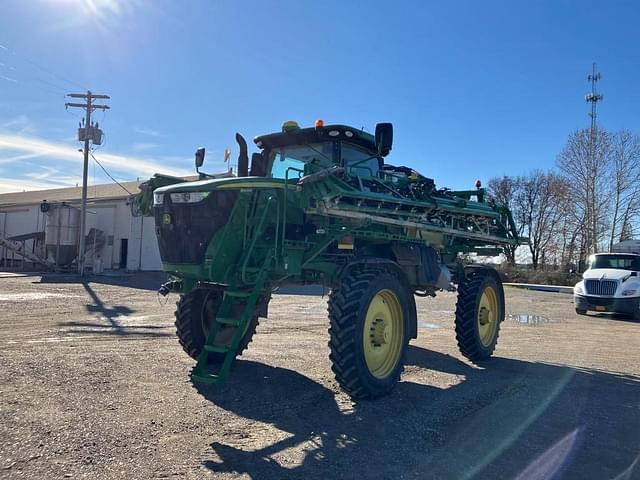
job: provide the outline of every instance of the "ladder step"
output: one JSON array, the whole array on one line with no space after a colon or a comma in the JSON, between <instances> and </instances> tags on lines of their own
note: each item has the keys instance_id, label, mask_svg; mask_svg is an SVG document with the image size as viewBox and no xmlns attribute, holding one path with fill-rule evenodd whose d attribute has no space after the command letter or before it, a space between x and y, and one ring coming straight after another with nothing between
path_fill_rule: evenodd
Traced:
<instances>
[{"instance_id":1,"label":"ladder step","mask_svg":"<svg viewBox=\"0 0 640 480\"><path fill-rule=\"evenodd\" d=\"M204 350L215 353L226 353L229 351L229 347L225 346L215 345L204 345Z\"/></svg>"},{"instance_id":2,"label":"ladder step","mask_svg":"<svg viewBox=\"0 0 640 480\"><path fill-rule=\"evenodd\" d=\"M241 285L224 290L224 299L220 317L216 318L212 329L208 334L203 350L198 357L196 365L191 373L191 378L194 383L217 384L223 383L230 371L231 366L242 338L243 331L240 327L246 325L247 319L253 313L247 310L255 308L256 301L264 285L267 275L269 265L274 258L269 254L265 259L263 267L255 270L257 276L255 284L250 291L242 290ZM229 346L217 345L214 339L223 324L237 327ZM224 353L224 361L219 371L215 373L209 373L205 371L206 361L209 353ZM253 272L253 268L247 268L245 272ZM237 318L226 317L238 313ZM242 312L236 311L236 307L242 307Z\"/></svg>"},{"instance_id":3,"label":"ladder step","mask_svg":"<svg viewBox=\"0 0 640 480\"><path fill-rule=\"evenodd\" d=\"M247 298L251 296L251 292L237 291L230 291L228 290L224 292L227 296L234 297L243 298Z\"/></svg>"},{"instance_id":4,"label":"ladder step","mask_svg":"<svg viewBox=\"0 0 640 480\"><path fill-rule=\"evenodd\" d=\"M213 374L201 373L195 373L195 372L191 374L192 380L200 383L209 384L215 384L220 383L224 380L221 376Z\"/></svg>"},{"instance_id":5,"label":"ladder step","mask_svg":"<svg viewBox=\"0 0 640 480\"><path fill-rule=\"evenodd\" d=\"M239 326L240 322L240 320L233 318L221 317L217 317L216 320L219 323L225 325L235 326Z\"/></svg>"}]
</instances>

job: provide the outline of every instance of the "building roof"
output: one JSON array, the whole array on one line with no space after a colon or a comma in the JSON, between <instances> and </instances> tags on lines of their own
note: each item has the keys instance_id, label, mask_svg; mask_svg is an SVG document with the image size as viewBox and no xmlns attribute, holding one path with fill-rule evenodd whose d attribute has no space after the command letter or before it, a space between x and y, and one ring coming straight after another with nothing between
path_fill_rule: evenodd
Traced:
<instances>
[{"instance_id":1,"label":"building roof","mask_svg":"<svg viewBox=\"0 0 640 480\"><path fill-rule=\"evenodd\" d=\"M40 204L44 199L48 202L59 202L66 201L71 202L80 200L82 196L82 187L70 187L62 188L0 194L0 208L11 206ZM131 181L129 182L123 182L119 185L114 183L110 184L90 185L87 190L88 200L107 200L128 198L130 195L122 187L126 188L132 194L140 193L138 187L142 182L138 181Z\"/></svg>"},{"instance_id":2,"label":"building roof","mask_svg":"<svg viewBox=\"0 0 640 480\"><path fill-rule=\"evenodd\" d=\"M18 206L39 204L45 200L50 203L63 202L80 202L82 197L82 187L67 187L63 188L0 194L0 208ZM144 181L131 181L127 182L93 185L88 185L87 194L88 201L107 200L113 200L126 199L133 195L140 193L139 186ZM234 175L231 173L226 172L217 174L211 174L210 178L223 178ZM197 181L200 177L195 175L181 177L186 181Z\"/></svg>"}]
</instances>

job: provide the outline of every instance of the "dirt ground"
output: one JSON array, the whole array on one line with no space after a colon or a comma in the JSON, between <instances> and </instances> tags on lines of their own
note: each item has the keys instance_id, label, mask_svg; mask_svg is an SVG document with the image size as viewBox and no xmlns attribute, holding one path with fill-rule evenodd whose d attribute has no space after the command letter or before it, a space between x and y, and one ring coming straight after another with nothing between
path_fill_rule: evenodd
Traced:
<instances>
[{"instance_id":1,"label":"dirt ground","mask_svg":"<svg viewBox=\"0 0 640 480\"><path fill-rule=\"evenodd\" d=\"M326 296L276 295L247 352L236 362L231 378L224 386L195 390L187 377L193 363L180 349L173 328L174 295L163 305L157 297L158 276L94 277L83 283L71 276L19 276L0 273L0 478L89 478L93 479L172 478L332 479L337 478L389 479L440 478L450 479L640 478L640 323L603 314L580 317L574 313L571 295L507 289L507 313L494 359L477 367L458 354L453 327L455 295L443 294L434 299L418 299L419 339L412 341L403 379L391 395L374 401L352 402L337 386L330 369L327 344Z\"/></svg>"}]
</instances>

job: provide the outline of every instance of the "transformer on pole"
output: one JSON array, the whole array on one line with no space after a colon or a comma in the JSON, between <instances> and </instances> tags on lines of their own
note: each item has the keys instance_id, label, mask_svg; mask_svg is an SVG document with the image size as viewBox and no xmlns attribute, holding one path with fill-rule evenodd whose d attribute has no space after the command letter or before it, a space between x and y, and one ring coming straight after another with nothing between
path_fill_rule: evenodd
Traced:
<instances>
[{"instance_id":1,"label":"transformer on pole","mask_svg":"<svg viewBox=\"0 0 640 480\"><path fill-rule=\"evenodd\" d=\"M86 116L84 120L84 124L81 124L78 130L78 140L84 142L83 182L82 187L82 199L78 261L78 273L84 276L85 254L87 188L88 162L90 142L97 145L101 144L102 138L102 131L98 128L98 124L91 124L91 115L94 110L99 109L106 110L110 108L108 105L100 105L93 103L93 99L111 99L106 95L99 95L87 90L87 93L73 93L67 94L68 97L84 99L86 103L65 103L66 108L72 107L83 108L86 110Z\"/></svg>"}]
</instances>

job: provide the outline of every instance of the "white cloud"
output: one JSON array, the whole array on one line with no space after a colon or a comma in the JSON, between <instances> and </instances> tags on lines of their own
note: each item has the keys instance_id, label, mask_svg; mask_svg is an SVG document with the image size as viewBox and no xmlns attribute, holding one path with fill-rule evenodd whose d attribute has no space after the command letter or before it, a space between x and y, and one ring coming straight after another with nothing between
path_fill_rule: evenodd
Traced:
<instances>
[{"instance_id":1,"label":"white cloud","mask_svg":"<svg viewBox=\"0 0 640 480\"><path fill-rule=\"evenodd\" d=\"M27 160L32 158L36 158L42 156L42 154L38 153L32 153L28 154L24 154L7 157L0 158L0 165L5 164L9 164L24 160Z\"/></svg>"},{"instance_id":2,"label":"white cloud","mask_svg":"<svg viewBox=\"0 0 640 480\"><path fill-rule=\"evenodd\" d=\"M77 147L32 137L17 135L0 134L0 151L20 151L30 154L37 154L48 157L54 160L82 164L82 156L78 151ZM187 175L191 172L168 167L147 159L136 157L101 152L95 155L100 162L121 172L126 172L134 175L152 175L159 170L171 175Z\"/></svg>"},{"instance_id":3,"label":"white cloud","mask_svg":"<svg viewBox=\"0 0 640 480\"><path fill-rule=\"evenodd\" d=\"M23 135L7 134L0 134L0 164L6 164L19 161L25 158L42 157L38 165L42 166L46 163L60 168L60 162L75 164L80 175L83 158L76 146L60 143ZM174 168L167 165L172 159L160 158L156 161L134 156L106 153L102 151L95 154L97 159L113 174L118 171L123 176L131 178L140 177L149 177L158 172L178 176L191 175L191 171ZM12 191L39 188L50 188L51 184L38 183L19 179L4 179L0 184L0 189L14 188ZM76 183L69 182L70 187Z\"/></svg>"},{"instance_id":4,"label":"white cloud","mask_svg":"<svg viewBox=\"0 0 640 480\"><path fill-rule=\"evenodd\" d=\"M0 79L2 79L6 81L14 83L18 83L16 79L2 75L0 75Z\"/></svg>"},{"instance_id":5,"label":"white cloud","mask_svg":"<svg viewBox=\"0 0 640 480\"><path fill-rule=\"evenodd\" d=\"M2 128L14 131L22 134L32 132L33 130L30 118L23 114L17 116L2 124Z\"/></svg>"},{"instance_id":6,"label":"white cloud","mask_svg":"<svg viewBox=\"0 0 640 480\"><path fill-rule=\"evenodd\" d=\"M35 169L22 173L22 178L6 178L5 174L0 181L0 193L5 193L26 190L40 190L47 189L64 188L78 185L81 180L81 171L74 176L70 176L68 171L64 171L44 165L36 165L30 162L20 163Z\"/></svg>"},{"instance_id":7,"label":"white cloud","mask_svg":"<svg viewBox=\"0 0 640 480\"><path fill-rule=\"evenodd\" d=\"M72 185L78 182L80 178L80 172L75 176L71 176L62 172L58 169L42 165L38 165L36 170L23 174L31 180L44 181L64 186Z\"/></svg>"},{"instance_id":8,"label":"white cloud","mask_svg":"<svg viewBox=\"0 0 640 480\"><path fill-rule=\"evenodd\" d=\"M160 136L159 132L155 130L147 128L142 128L136 127L134 131L139 134L151 136L156 137Z\"/></svg>"},{"instance_id":9,"label":"white cloud","mask_svg":"<svg viewBox=\"0 0 640 480\"><path fill-rule=\"evenodd\" d=\"M34 190L43 190L57 188L61 188L61 184L56 183L35 181L31 181L22 179L2 178L0 181L0 193L7 193ZM75 186L75 184L64 185L67 186Z\"/></svg>"},{"instance_id":10,"label":"white cloud","mask_svg":"<svg viewBox=\"0 0 640 480\"><path fill-rule=\"evenodd\" d=\"M135 151L142 151L151 150L156 148L160 146L159 145L155 143L147 142L140 142L138 143L134 143L131 148Z\"/></svg>"}]
</instances>

